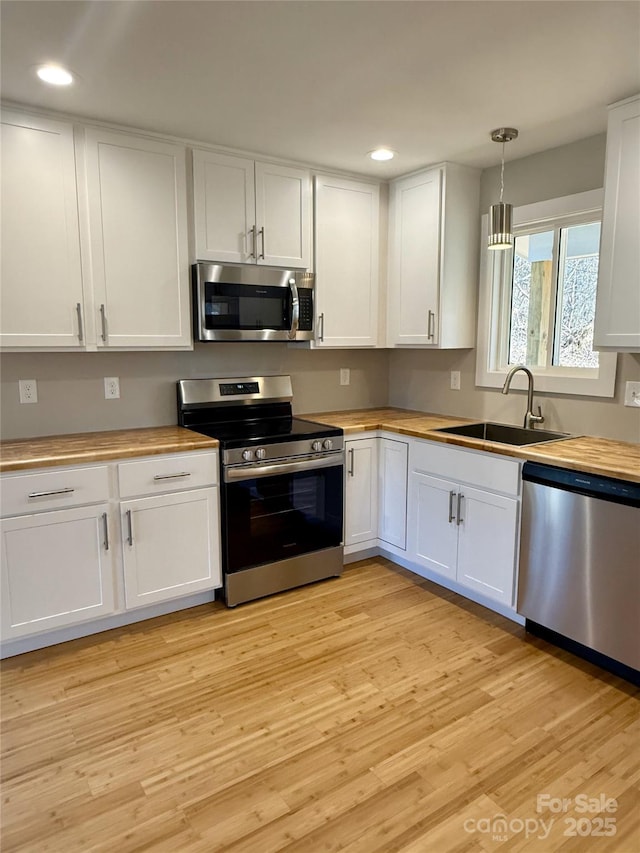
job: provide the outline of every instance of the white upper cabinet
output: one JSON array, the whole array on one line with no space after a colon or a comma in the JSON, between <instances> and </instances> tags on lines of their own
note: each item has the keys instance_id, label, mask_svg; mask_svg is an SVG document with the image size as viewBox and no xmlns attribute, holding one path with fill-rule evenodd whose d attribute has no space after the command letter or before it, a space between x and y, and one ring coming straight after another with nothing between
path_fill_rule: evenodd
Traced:
<instances>
[{"instance_id":1,"label":"white upper cabinet","mask_svg":"<svg viewBox=\"0 0 640 853\"><path fill-rule=\"evenodd\" d=\"M249 263L306 269L311 266L311 179L307 170L259 162L215 152L195 149L193 155L195 256L200 261Z\"/></svg>"},{"instance_id":2,"label":"white upper cabinet","mask_svg":"<svg viewBox=\"0 0 640 853\"><path fill-rule=\"evenodd\" d=\"M93 350L104 347L123 349L190 349L192 345L190 309L185 147L136 135L74 125L69 122L7 111L2 117L2 312L0 345L5 348Z\"/></svg>"},{"instance_id":3,"label":"white upper cabinet","mask_svg":"<svg viewBox=\"0 0 640 853\"><path fill-rule=\"evenodd\" d=\"M478 277L479 199L479 171L451 164L446 164L392 182L390 189L389 269L388 276L388 345L395 346L444 348L472 348L475 343L477 281Z\"/></svg>"},{"instance_id":4,"label":"white upper cabinet","mask_svg":"<svg viewBox=\"0 0 640 853\"><path fill-rule=\"evenodd\" d=\"M375 346L378 342L379 254L379 186L326 176L315 176L315 244L317 340L314 345L330 347L356 347Z\"/></svg>"},{"instance_id":5,"label":"white upper cabinet","mask_svg":"<svg viewBox=\"0 0 640 853\"><path fill-rule=\"evenodd\" d=\"M0 345L4 347L51 347L80 348L84 346L84 304L81 265L73 126L69 124L44 118L2 111L1 213L1 278Z\"/></svg>"},{"instance_id":6,"label":"white upper cabinet","mask_svg":"<svg viewBox=\"0 0 640 853\"><path fill-rule=\"evenodd\" d=\"M94 315L98 347L121 348L182 348L191 346L186 191L186 152L184 147L147 138L95 129L87 129L85 150L90 244L90 260L94 297Z\"/></svg>"},{"instance_id":7,"label":"white upper cabinet","mask_svg":"<svg viewBox=\"0 0 640 853\"><path fill-rule=\"evenodd\" d=\"M624 351L640 351L640 95L613 106L609 112L605 175L605 196L601 238L594 340L595 347Z\"/></svg>"}]
</instances>

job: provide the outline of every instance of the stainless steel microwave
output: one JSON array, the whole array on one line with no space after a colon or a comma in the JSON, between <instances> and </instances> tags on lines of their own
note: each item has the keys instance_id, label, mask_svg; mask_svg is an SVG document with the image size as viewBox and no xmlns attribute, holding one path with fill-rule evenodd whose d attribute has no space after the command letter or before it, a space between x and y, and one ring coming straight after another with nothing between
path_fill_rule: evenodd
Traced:
<instances>
[{"instance_id":1,"label":"stainless steel microwave","mask_svg":"<svg viewBox=\"0 0 640 853\"><path fill-rule=\"evenodd\" d=\"M314 296L315 274L266 266L198 263L193 265L193 305L195 338L199 341L296 341L313 339Z\"/></svg>"}]
</instances>

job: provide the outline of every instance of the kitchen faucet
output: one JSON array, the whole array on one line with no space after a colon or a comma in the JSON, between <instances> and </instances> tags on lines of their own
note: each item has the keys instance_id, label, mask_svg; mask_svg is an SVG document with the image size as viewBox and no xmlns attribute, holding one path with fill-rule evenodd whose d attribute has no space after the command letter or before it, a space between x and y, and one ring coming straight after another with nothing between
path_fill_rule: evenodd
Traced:
<instances>
[{"instance_id":1,"label":"kitchen faucet","mask_svg":"<svg viewBox=\"0 0 640 853\"><path fill-rule=\"evenodd\" d=\"M528 376L528 393L527 410L525 414L523 427L526 429L531 429L535 428L535 424L545 422L539 405L537 415L533 413L534 378L530 370L525 365L516 365L510 369L506 377L502 390L502 394L508 394L512 379L516 372L522 371Z\"/></svg>"}]
</instances>

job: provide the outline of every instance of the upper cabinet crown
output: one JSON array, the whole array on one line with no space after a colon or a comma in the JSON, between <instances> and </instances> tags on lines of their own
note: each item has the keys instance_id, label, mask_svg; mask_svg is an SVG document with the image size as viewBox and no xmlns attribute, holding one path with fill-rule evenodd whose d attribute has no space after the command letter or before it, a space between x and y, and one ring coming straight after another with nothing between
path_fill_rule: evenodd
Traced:
<instances>
[{"instance_id":1,"label":"upper cabinet crown","mask_svg":"<svg viewBox=\"0 0 640 853\"><path fill-rule=\"evenodd\" d=\"M594 337L594 347L622 351L640 351L640 95L612 106L609 112L605 172L605 195L601 239Z\"/></svg>"},{"instance_id":2,"label":"upper cabinet crown","mask_svg":"<svg viewBox=\"0 0 640 853\"><path fill-rule=\"evenodd\" d=\"M94 350L104 348L133 349L191 349L185 147L156 139L97 128L83 128L67 122L6 111L2 117L2 311L0 323L0 344L5 348Z\"/></svg>"},{"instance_id":3,"label":"upper cabinet crown","mask_svg":"<svg viewBox=\"0 0 640 853\"><path fill-rule=\"evenodd\" d=\"M478 219L480 174L478 170L451 164L445 164L392 182L390 189L389 263L388 280L388 345L393 346L444 348L470 348L475 345L476 301L478 270Z\"/></svg>"},{"instance_id":4,"label":"upper cabinet crown","mask_svg":"<svg viewBox=\"0 0 640 853\"><path fill-rule=\"evenodd\" d=\"M311 177L307 170L260 162L196 148L193 152L193 183L195 255L198 261L248 263L308 269L311 265Z\"/></svg>"}]
</instances>

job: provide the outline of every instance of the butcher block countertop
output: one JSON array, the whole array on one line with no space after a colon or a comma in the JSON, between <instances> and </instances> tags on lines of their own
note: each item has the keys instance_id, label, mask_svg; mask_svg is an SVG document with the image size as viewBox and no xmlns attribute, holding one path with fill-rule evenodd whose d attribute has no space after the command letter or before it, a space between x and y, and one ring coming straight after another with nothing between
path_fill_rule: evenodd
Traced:
<instances>
[{"instance_id":1,"label":"butcher block countertop","mask_svg":"<svg viewBox=\"0 0 640 853\"><path fill-rule=\"evenodd\" d=\"M0 472L16 471L46 467L108 461L115 459L211 449L218 448L217 440L178 426L159 427L83 433L6 441L0 443Z\"/></svg>"},{"instance_id":2,"label":"butcher block countertop","mask_svg":"<svg viewBox=\"0 0 640 853\"><path fill-rule=\"evenodd\" d=\"M477 422L478 419L461 418L388 407L305 414L300 417L342 428L347 436L366 431L383 430L548 464L640 483L640 444L595 437L583 436L521 447L435 432L440 427ZM218 448L217 440L177 426L159 427L73 434L0 442L0 472L9 472L61 465L72 465L135 457Z\"/></svg>"},{"instance_id":3,"label":"butcher block countertop","mask_svg":"<svg viewBox=\"0 0 640 853\"><path fill-rule=\"evenodd\" d=\"M383 430L495 453L538 462L573 470L602 475L640 483L640 444L590 436L579 436L535 445L515 446L443 433L433 432L440 427L477 422L481 419L460 418L388 407L384 408L305 414L301 417L343 428L346 436L365 431Z\"/></svg>"}]
</instances>

